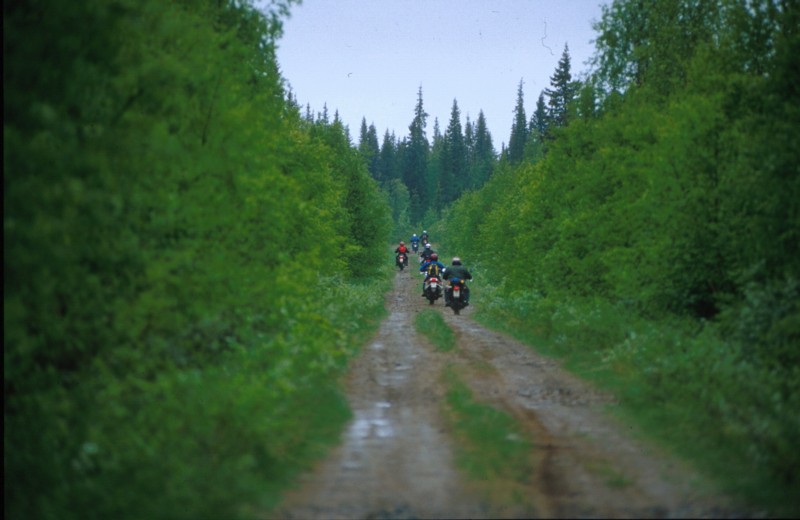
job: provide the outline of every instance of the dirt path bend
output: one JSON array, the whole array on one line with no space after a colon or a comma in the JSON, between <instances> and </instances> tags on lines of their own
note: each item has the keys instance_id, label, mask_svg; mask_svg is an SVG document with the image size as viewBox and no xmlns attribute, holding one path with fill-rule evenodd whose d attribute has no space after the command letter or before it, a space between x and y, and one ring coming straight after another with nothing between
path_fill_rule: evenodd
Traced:
<instances>
[{"instance_id":1,"label":"dirt path bend","mask_svg":"<svg viewBox=\"0 0 800 520\"><path fill-rule=\"evenodd\" d=\"M396 275L394 289L385 299L389 314L377 334L352 364L347 383L348 400L355 414L340 445L290 492L271 518L300 519L370 519L584 517L653 518L742 516L709 488L684 465L663 455L603 412L614 400L560 369L557 364L504 335L485 329L470 319L471 307L455 317L440 301L435 305L456 332L458 348L450 353L437 352L413 327L416 314L430 306L420 295L422 278L407 270ZM448 365L455 365L478 399L509 412L525 427L534 442L535 473L526 484L526 499L512 504L493 503L480 492L480 483L468 483L455 465L455 449L442 416L445 390L441 371Z\"/></svg>"}]
</instances>

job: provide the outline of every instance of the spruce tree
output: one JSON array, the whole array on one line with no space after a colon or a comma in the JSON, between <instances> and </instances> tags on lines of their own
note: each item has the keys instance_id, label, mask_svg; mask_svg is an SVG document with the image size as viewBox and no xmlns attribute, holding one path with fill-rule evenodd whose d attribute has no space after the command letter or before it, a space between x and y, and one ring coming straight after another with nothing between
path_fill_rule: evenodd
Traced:
<instances>
[{"instance_id":1,"label":"spruce tree","mask_svg":"<svg viewBox=\"0 0 800 520\"><path fill-rule=\"evenodd\" d=\"M418 92L418 98L412 122L409 127L409 136L404 150L403 181L408 188L411 196L412 220L417 222L428 208L432 197L426 190L425 181L427 173L429 152L429 144L425 131L428 113L424 112L422 87L420 86Z\"/></svg>"},{"instance_id":2,"label":"spruce tree","mask_svg":"<svg viewBox=\"0 0 800 520\"><path fill-rule=\"evenodd\" d=\"M464 139L466 151L466 164L467 178L465 188L469 189L473 188L475 184L474 180L475 176L475 124L470 120L469 115L467 115L464 127Z\"/></svg>"},{"instance_id":3,"label":"spruce tree","mask_svg":"<svg viewBox=\"0 0 800 520\"><path fill-rule=\"evenodd\" d=\"M378 181L382 181L379 174L378 167L380 149L377 137L377 133L374 124L367 127L365 118L362 118L359 145L358 149L366 165L371 176Z\"/></svg>"},{"instance_id":4,"label":"spruce tree","mask_svg":"<svg viewBox=\"0 0 800 520\"><path fill-rule=\"evenodd\" d=\"M443 162L441 185L441 201L444 207L456 200L467 186L468 178L466 166L467 152L460 119L460 111L455 98L451 110L451 117L444 138Z\"/></svg>"},{"instance_id":5,"label":"spruce tree","mask_svg":"<svg viewBox=\"0 0 800 520\"><path fill-rule=\"evenodd\" d=\"M576 87L572 80L570 69L570 59L568 45L565 46L562 56L554 73L551 77L551 88L544 90L549 99L549 124L555 127L563 127L567 125L568 119L568 106L575 97Z\"/></svg>"},{"instance_id":6,"label":"spruce tree","mask_svg":"<svg viewBox=\"0 0 800 520\"><path fill-rule=\"evenodd\" d=\"M483 111L480 111L475 127L474 138L474 152L473 183L472 188L480 188L490 177L496 161L496 153L492 142L492 138L487 126L486 119Z\"/></svg>"},{"instance_id":7,"label":"spruce tree","mask_svg":"<svg viewBox=\"0 0 800 520\"><path fill-rule=\"evenodd\" d=\"M444 148L444 137L441 132L438 118L435 117L433 127L433 136L431 144L430 161L429 159L426 181L427 191L431 194L430 207L434 208L438 211L441 207L441 185L446 159L443 152Z\"/></svg>"},{"instance_id":8,"label":"spruce tree","mask_svg":"<svg viewBox=\"0 0 800 520\"><path fill-rule=\"evenodd\" d=\"M537 101L535 111L531 118L530 127L531 135L535 137L538 141L543 143L546 135L547 135L548 122L549 118L547 109L544 98L544 92L542 92Z\"/></svg>"},{"instance_id":9,"label":"spruce tree","mask_svg":"<svg viewBox=\"0 0 800 520\"><path fill-rule=\"evenodd\" d=\"M396 139L394 134L390 134L388 130L385 131L379 155L378 168L378 177L384 185L399 177L397 164L398 156Z\"/></svg>"},{"instance_id":10,"label":"spruce tree","mask_svg":"<svg viewBox=\"0 0 800 520\"><path fill-rule=\"evenodd\" d=\"M527 121L524 106L523 82L521 79L518 88L517 99L514 116L508 148L508 161L513 164L521 162L523 158L525 145L528 135Z\"/></svg>"}]
</instances>

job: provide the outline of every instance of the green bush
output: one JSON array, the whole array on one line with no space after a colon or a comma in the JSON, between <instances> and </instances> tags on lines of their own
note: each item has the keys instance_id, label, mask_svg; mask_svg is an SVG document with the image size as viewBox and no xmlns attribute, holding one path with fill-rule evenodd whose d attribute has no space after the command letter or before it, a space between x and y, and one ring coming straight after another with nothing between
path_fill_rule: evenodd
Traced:
<instances>
[{"instance_id":1,"label":"green bush","mask_svg":"<svg viewBox=\"0 0 800 520\"><path fill-rule=\"evenodd\" d=\"M275 502L278 490L338 433L349 413L336 385L342 369L383 312L384 272L352 261L381 250L388 239L388 206L357 157L341 124L303 121L285 95L274 54L274 42L280 32L280 15L292 1L271 3L275 16L262 14L247 2L90 1L70 6L57 1L4 5L5 84L4 159L4 428L4 509L6 518L241 518L257 516Z\"/></svg>"}]
</instances>

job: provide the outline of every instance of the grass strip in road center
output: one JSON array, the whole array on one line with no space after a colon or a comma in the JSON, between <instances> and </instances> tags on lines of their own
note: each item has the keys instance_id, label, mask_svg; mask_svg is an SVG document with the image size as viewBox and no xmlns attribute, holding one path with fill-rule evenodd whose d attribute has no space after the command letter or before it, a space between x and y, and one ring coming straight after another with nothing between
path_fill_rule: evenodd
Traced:
<instances>
[{"instance_id":1,"label":"grass strip in road center","mask_svg":"<svg viewBox=\"0 0 800 520\"><path fill-rule=\"evenodd\" d=\"M528 434L520 427L512 416L501 410L475 400L469 387L462 380L450 366L443 374L448 388L447 395L448 417L459 446L459 464L466 472L468 477L485 485L487 491L493 499L505 502L511 500L518 503L525 501L526 489L534 474L534 466L531 455L533 443Z\"/></svg>"},{"instance_id":2,"label":"grass strip in road center","mask_svg":"<svg viewBox=\"0 0 800 520\"><path fill-rule=\"evenodd\" d=\"M440 312L432 309L427 309L417 314L415 321L416 330L420 333L428 337L438 350L445 352L453 350L456 344L454 332L444 320Z\"/></svg>"}]
</instances>

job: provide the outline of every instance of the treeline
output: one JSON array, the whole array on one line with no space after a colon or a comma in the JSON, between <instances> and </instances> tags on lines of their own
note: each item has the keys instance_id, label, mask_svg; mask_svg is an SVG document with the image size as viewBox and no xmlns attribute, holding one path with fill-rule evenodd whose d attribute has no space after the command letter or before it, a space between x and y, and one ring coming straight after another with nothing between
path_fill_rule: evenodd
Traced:
<instances>
[{"instance_id":1,"label":"treeline","mask_svg":"<svg viewBox=\"0 0 800 520\"><path fill-rule=\"evenodd\" d=\"M494 318L532 334L557 354L592 367L589 373L609 372L623 400L654 420L658 433L726 477L729 487L779 513L800 511L796 491L800 483L800 457L794 443L800 430L800 232L800 95L797 84L800 67L800 10L795 2L764 0L682 1L669 2L616 0L602 9L593 71L583 83L577 84L561 120L552 116L556 105L539 103L545 126L526 135L519 161L502 162L486 186L457 200L438 231L446 246L485 270L484 276L495 289L493 302L481 302Z\"/></svg>"},{"instance_id":2,"label":"treeline","mask_svg":"<svg viewBox=\"0 0 800 520\"><path fill-rule=\"evenodd\" d=\"M339 121L306 121L285 93L273 46L292 0L271 2L265 15L244 1L93 0L65 2L55 1L4 2L4 510L6 518L252 518L274 501L279 487L326 436L335 435L349 413L335 382L360 333L384 312L375 263L361 260L383 256L390 226L388 205Z\"/></svg>"},{"instance_id":3,"label":"treeline","mask_svg":"<svg viewBox=\"0 0 800 520\"><path fill-rule=\"evenodd\" d=\"M502 163L518 164L523 158L536 159L543 154L545 142L551 138L556 129L565 126L567 119L567 108L584 89L583 83L572 78L569 50L567 45L551 79L551 86L540 93L535 110L530 119L525 116L523 82L519 84L508 148L504 143L498 154L484 114L481 110L476 121L471 121L468 116L462 128L459 104L454 98L447 127L442 131L438 119L434 120L432 137L428 138L428 116L424 108L422 87L418 90L417 101L407 135L400 139L387 130L379 144L377 129L373 124L367 125L366 118L362 119L358 149L372 177L380 184L390 201L396 236L404 236L411 226L424 227L440 218L443 212L464 194L481 188ZM306 121L328 120L327 108L315 116L307 106L305 115Z\"/></svg>"},{"instance_id":4,"label":"treeline","mask_svg":"<svg viewBox=\"0 0 800 520\"><path fill-rule=\"evenodd\" d=\"M466 192L480 187L488 180L497 162L497 154L482 110L474 123L467 118L463 127L457 100L453 101L450 120L444 131L440 128L438 120L434 121L432 138L427 138L428 116L424 109L423 92L420 86L408 135L400 139L387 130L380 143L375 126L366 124L366 118L361 123L358 149L372 176L382 187L389 197L396 234L403 237L413 225L436 220L442 211ZM313 118L307 111L307 120Z\"/></svg>"}]
</instances>

